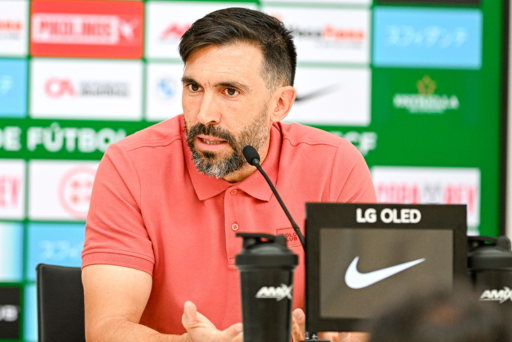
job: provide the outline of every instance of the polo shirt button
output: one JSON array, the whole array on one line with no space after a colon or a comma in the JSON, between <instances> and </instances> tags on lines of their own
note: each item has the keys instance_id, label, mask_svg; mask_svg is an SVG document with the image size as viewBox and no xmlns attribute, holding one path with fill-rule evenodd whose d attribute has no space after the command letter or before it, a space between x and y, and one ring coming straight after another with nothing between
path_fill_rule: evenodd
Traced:
<instances>
[{"instance_id":1,"label":"polo shirt button","mask_svg":"<svg viewBox=\"0 0 512 342\"><path fill-rule=\"evenodd\" d=\"M235 223L231 225L233 226L231 227L233 231L237 231L239 229L239 225Z\"/></svg>"},{"instance_id":2,"label":"polo shirt button","mask_svg":"<svg viewBox=\"0 0 512 342\"><path fill-rule=\"evenodd\" d=\"M237 190L236 189L232 189L234 190L231 190L230 194L231 192L231 195L236 195L237 194Z\"/></svg>"}]
</instances>

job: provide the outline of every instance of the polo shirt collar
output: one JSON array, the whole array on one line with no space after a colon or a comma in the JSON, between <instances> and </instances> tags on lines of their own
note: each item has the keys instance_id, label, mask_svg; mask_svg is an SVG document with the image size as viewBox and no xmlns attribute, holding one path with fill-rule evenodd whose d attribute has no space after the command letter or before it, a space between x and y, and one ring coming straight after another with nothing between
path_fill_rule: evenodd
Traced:
<instances>
[{"instance_id":1,"label":"polo shirt collar","mask_svg":"<svg viewBox=\"0 0 512 342\"><path fill-rule=\"evenodd\" d=\"M192 153L186 141L184 118L181 115L180 122L183 148L188 172L190 178L198 199L202 201L216 196L230 188L238 188L253 197L262 201L269 201L272 196L272 191L261 174L257 170L242 182L236 183L230 183L222 179L218 179L204 175L197 170L192 158ZM270 133L270 142L269 151L262 165L265 171L273 183L276 184L279 165L281 134L276 125L273 125Z\"/></svg>"}]
</instances>

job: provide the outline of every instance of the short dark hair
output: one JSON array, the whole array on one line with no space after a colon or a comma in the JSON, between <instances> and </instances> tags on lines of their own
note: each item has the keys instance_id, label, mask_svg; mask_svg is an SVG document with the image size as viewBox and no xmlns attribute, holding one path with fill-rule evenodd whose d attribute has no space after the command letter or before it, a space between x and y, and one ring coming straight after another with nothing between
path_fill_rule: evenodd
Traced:
<instances>
[{"instance_id":1,"label":"short dark hair","mask_svg":"<svg viewBox=\"0 0 512 342\"><path fill-rule=\"evenodd\" d=\"M275 89L281 84L293 86L295 76L297 56L291 33L280 20L264 13L244 8L228 8L215 11L196 21L182 37L179 47L180 56L185 63L190 55L198 49L213 45L220 46L239 43L247 43L252 44L261 49L264 58L263 75L269 89Z\"/></svg>"}]
</instances>

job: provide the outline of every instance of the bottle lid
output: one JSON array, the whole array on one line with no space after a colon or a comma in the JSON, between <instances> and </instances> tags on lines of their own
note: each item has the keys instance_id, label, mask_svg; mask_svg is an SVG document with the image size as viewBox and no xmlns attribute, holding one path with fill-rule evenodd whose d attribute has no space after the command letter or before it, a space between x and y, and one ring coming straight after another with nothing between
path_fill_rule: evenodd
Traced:
<instances>
[{"instance_id":1,"label":"bottle lid","mask_svg":"<svg viewBox=\"0 0 512 342\"><path fill-rule=\"evenodd\" d=\"M298 256L287 247L287 238L283 235L278 235L276 236L268 234L248 233L237 233L235 236L243 238L243 249L236 257L236 266L242 269L253 268L287 268L294 269L298 264Z\"/></svg>"},{"instance_id":2,"label":"bottle lid","mask_svg":"<svg viewBox=\"0 0 512 342\"><path fill-rule=\"evenodd\" d=\"M498 238L484 237L470 237L469 241L476 245L472 248L471 248L468 254L468 268L473 271L485 271L489 270L506 271L512 271L512 253L510 250L510 240L503 236ZM490 244L484 244L485 241L490 242Z\"/></svg>"}]
</instances>

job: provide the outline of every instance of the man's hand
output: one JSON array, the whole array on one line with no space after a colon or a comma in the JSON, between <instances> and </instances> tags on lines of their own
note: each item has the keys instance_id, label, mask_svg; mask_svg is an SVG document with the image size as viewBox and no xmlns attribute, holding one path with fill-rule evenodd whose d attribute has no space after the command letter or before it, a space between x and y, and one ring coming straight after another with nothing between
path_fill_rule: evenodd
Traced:
<instances>
[{"instance_id":1,"label":"man's hand","mask_svg":"<svg viewBox=\"0 0 512 342\"><path fill-rule=\"evenodd\" d=\"M242 329L242 324L240 323L235 324L223 331L219 331L212 322L203 315L197 311L196 305L189 301L187 301L184 306L184 313L182 317L182 323L193 342L243 342Z\"/></svg>"},{"instance_id":2,"label":"man's hand","mask_svg":"<svg viewBox=\"0 0 512 342\"><path fill-rule=\"evenodd\" d=\"M319 334L318 338L322 340L328 340L332 342L362 342L367 340L367 334L357 333L335 332L324 332ZM306 321L304 312L300 309L294 309L292 317L292 337L294 342L299 342L305 340L305 321Z\"/></svg>"}]
</instances>

